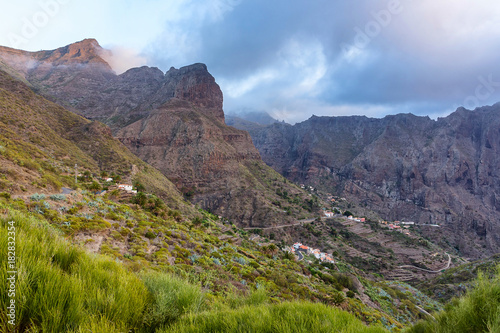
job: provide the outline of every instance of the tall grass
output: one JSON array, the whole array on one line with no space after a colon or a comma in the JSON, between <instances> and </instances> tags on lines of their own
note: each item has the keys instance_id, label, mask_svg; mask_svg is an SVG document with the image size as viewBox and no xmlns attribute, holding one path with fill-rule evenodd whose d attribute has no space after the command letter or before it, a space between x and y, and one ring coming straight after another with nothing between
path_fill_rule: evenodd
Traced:
<instances>
[{"instance_id":1,"label":"tall grass","mask_svg":"<svg viewBox=\"0 0 500 333\"><path fill-rule=\"evenodd\" d=\"M387 332L382 328L369 328L349 313L320 304L304 303L288 303L269 305L269 298L264 289L258 289L243 298L234 295L225 300L211 297L212 302L206 301L201 287L173 275L154 271L135 273L126 270L122 264L100 255L90 254L66 241L58 231L42 218L18 211L10 207L9 217L0 219L0 281L7 281L8 271L7 264L8 222L13 220L16 228L16 327L9 326L6 310L10 300L7 289L7 283L0 283L0 332L85 333L89 332L100 333L134 332L138 333L167 332L315 332ZM498 327L499 322L490 322L494 327Z\"/></svg>"},{"instance_id":2,"label":"tall grass","mask_svg":"<svg viewBox=\"0 0 500 333\"><path fill-rule=\"evenodd\" d=\"M500 332L500 266L499 266L497 275L492 279L487 278L484 274L479 274L474 287L463 297L459 299L453 299L445 308L442 312L436 315L436 320L421 321L405 332L410 333L425 333L429 332L444 333L451 333L468 332L481 333L483 332L496 333Z\"/></svg>"},{"instance_id":3,"label":"tall grass","mask_svg":"<svg viewBox=\"0 0 500 333\"><path fill-rule=\"evenodd\" d=\"M65 332L99 325L123 327L130 329L140 327L147 297L147 290L139 278L125 270L120 264L104 257L90 255L66 242L51 226L26 214L14 213L7 219L1 220L0 235L0 258L7 258L7 221L14 221L16 228L16 242L17 274L15 303L16 307L16 325L13 332L37 331L48 332ZM5 310L9 301L6 283L0 283L0 332L12 331L13 327L8 324ZM7 281L7 262L3 260L0 269L0 281ZM95 316L99 316L98 321Z\"/></svg>"},{"instance_id":4,"label":"tall grass","mask_svg":"<svg viewBox=\"0 0 500 333\"><path fill-rule=\"evenodd\" d=\"M150 331L154 331L158 327L172 323L186 313L195 313L199 311L203 303L204 297L200 287L191 284L175 276L157 272L146 272L141 277L149 292L150 297L144 317L144 324Z\"/></svg>"},{"instance_id":5,"label":"tall grass","mask_svg":"<svg viewBox=\"0 0 500 333\"><path fill-rule=\"evenodd\" d=\"M173 326L158 331L159 333L180 332L178 333L237 332L242 333L246 332L273 333L323 333L330 332L349 333L369 333L388 332L384 329L379 327L368 327L352 315L344 311L321 304L299 302L295 303L285 303L273 305L245 306L234 310L207 312L199 314L192 314L184 317Z\"/></svg>"}]
</instances>

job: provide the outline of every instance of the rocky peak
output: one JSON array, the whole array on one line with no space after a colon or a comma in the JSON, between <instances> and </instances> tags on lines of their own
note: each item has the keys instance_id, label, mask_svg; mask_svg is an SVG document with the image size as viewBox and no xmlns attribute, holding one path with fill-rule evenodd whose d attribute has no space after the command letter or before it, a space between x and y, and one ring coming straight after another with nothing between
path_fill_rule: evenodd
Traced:
<instances>
[{"instance_id":1,"label":"rocky peak","mask_svg":"<svg viewBox=\"0 0 500 333\"><path fill-rule=\"evenodd\" d=\"M35 52L33 55L36 60L52 64L53 65L80 64L97 64L102 65L111 69L109 65L101 56L104 50L95 39L86 39L54 50Z\"/></svg>"},{"instance_id":2,"label":"rocky peak","mask_svg":"<svg viewBox=\"0 0 500 333\"><path fill-rule=\"evenodd\" d=\"M165 75L165 82L174 82L175 86L173 97L183 100L187 100L196 106L204 109L204 113L210 116L215 117L218 121L225 122L223 110L223 95L221 90L214 77L209 73L206 65L201 63L197 63L192 65L186 66L179 69L171 68Z\"/></svg>"}]
</instances>

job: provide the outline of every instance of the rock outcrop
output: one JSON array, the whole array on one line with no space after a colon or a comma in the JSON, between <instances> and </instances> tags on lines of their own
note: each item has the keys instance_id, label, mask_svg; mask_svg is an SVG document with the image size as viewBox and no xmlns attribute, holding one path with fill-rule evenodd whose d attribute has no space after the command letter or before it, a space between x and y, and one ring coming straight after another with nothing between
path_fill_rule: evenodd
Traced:
<instances>
[{"instance_id":1,"label":"rock outcrop","mask_svg":"<svg viewBox=\"0 0 500 333\"><path fill-rule=\"evenodd\" d=\"M157 68L144 67L131 69L118 76L104 59L109 51L102 48L95 39L87 39L80 42L50 51L29 52L0 47L0 56L6 63L19 72L40 92L87 118L103 120L115 130L142 117L173 98L188 101L207 114L224 123L223 98L220 88L204 64L195 64L178 69L172 68L165 74Z\"/></svg>"},{"instance_id":2,"label":"rock outcrop","mask_svg":"<svg viewBox=\"0 0 500 333\"><path fill-rule=\"evenodd\" d=\"M172 68L164 74L159 68L142 67L131 69L117 76L105 60L107 51L102 49L95 40L85 40L53 51L29 52L0 48L0 64L14 69L37 90L48 98L89 119L101 121L110 126L113 134L138 156L161 171L193 202L199 203L202 207L229 218L243 226L266 226L293 221L295 217L291 212L304 216L303 208L298 204L284 215L280 202L284 200L277 195L275 187L286 188L287 193L303 196L306 201L307 196L264 164L248 133L225 125L222 91L204 64L195 64L178 69Z\"/></svg>"},{"instance_id":3,"label":"rock outcrop","mask_svg":"<svg viewBox=\"0 0 500 333\"><path fill-rule=\"evenodd\" d=\"M449 116L435 121L428 118L404 114L375 119L363 117L315 117L295 125L275 124L262 129L256 129L251 132L255 144L265 162L282 174L294 181L309 184L337 193L361 204L392 220L409 220L424 224L440 224L441 228L428 229L423 232L436 241L455 249L465 256L476 257L500 252L500 123L500 103L491 107L484 107L471 111L461 108Z\"/></svg>"}]
</instances>

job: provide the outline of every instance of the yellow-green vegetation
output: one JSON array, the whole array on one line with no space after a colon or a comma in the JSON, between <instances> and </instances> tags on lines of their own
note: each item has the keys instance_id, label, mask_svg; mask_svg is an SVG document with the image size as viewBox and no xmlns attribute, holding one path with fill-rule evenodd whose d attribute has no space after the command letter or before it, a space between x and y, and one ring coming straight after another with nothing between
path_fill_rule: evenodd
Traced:
<instances>
[{"instance_id":1,"label":"yellow-green vegetation","mask_svg":"<svg viewBox=\"0 0 500 333\"><path fill-rule=\"evenodd\" d=\"M173 332L185 333L226 332L238 332L287 333L291 332L304 333L328 333L333 332L380 333L388 331L380 327L367 327L358 319L347 312L320 304L316 304L300 302L296 302L265 306L247 306L234 310L201 313L188 315L171 327L160 332L164 333Z\"/></svg>"},{"instance_id":2,"label":"yellow-green vegetation","mask_svg":"<svg viewBox=\"0 0 500 333\"><path fill-rule=\"evenodd\" d=\"M65 241L56 230L45 221L28 214L14 211L1 220L0 237L0 252L3 258L7 258L8 230L15 230L16 247L15 252L17 273L15 290L16 322L15 332L64 332L86 327L108 325L110 329L108 332L113 332L122 327L137 328L142 325L143 313L147 300L147 290L140 279L126 270L122 265L102 256L93 256ZM1 283L0 288L0 327L2 332L11 331L5 311L10 301L6 283ZM3 259L0 274L1 281L7 281L8 273L7 262Z\"/></svg>"},{"instance_id":3,"label":"yellow-green vegetation","mask_svg":"<svg viewBox=\"0 0 500 333\"><path fill-rule=\"evenodd\" d=\"M305 303L284 303L277 305L268 305L269 298L262 287L245 296L231 293L227 299L217 299L198 283L188 282L193 276L182 277L164 271L143 269L138 273L134 273L119 262L108 257L91 254L65 240L59 232L42 217L14 209L9 205L9 213L0 219L0 255L7 257L8 228L15 229L16 245L16 325L14 329L9 325L6 310L10 300L6 283L0 284L0 327L1 331L26 332L120 332L132 330L138 332L191 331L191 322L199 322L200 333L225 327L224 331L231 332L235 329L248 332L263 326L254 326L259 322L275 333L294 326L297 333L313 329L318 332L343 328L347 332L385 332L380 328L367 328L360 320L345 312L325 305ZM3 260L0 270L0 278L5 281L9 276L7 262ZM1 203L0 207L3 211L7 205Z\"/></svg>"},{"instance_id":4,"label":"yellow-green vegetation","mask_svg":"<svg viewBox=\"0 0 500 333\"><path fill-rule=\"evenodd\" d=\"M386 285L377 285L359 276L355 269L346 263L340 266L329 264L297 262L272 243L258 244L249 240L249 234L205 211L199 210L196 217L192 218L170 208L155 195L140 193L128 203L112 201L107 195L99 196L83 189L67 195L54 195L34 194L24 199L12 199L8 194L0 196L1 207L26 217L32 223L38 223L55 235L54 227L71 240L95 252L108 255L119 266L130 272L136 272L146 288L144 321L148 327L159 327L175 322L175 318L194 311L227 311L245 306L256 306L276 304L291 301L310 301L330 307L342 306L364 322L371 325L381 325L394 331L415 320L414 303L429 309L429 299L417 300ZM107 321L100 317L89 314L83 326L104 325ZM365 305L360 299L362 292L379 305L383 311ZM168 310L172 299L183 305L180 310ZM78 249L74 263L85 261L83 251ZM159 285L170 290L184 290L182 295L159 290ZM54 257L50 251L41 247L38 251L47 252L46 258ZM171 275L154 275L150 270L166 273ZM116 321L117 328L129 324ZM66 277L70 278L75 271L71 270ZM359 278L363 287L353 281ZM65 241L61 248L70 248Z\"/></svg>"},{"instance_id":5,"label":"yellow-green vegetation","mask_svg":"<svg viewBox=\"0 0 500 333\"><path fill-rule=\"evenodd\" d=\"M436 314L434 318L430 318L425 321L420 322L405 332L412 333L447 333L468 332L481 333L485 332L492 333L500 332L500 265L497 269L497 274L491 279L480 273L474 284L474 287L468 291L466 295L461 298L455 298L448 304L442 312Z\"/></svg>"}]
</instances>

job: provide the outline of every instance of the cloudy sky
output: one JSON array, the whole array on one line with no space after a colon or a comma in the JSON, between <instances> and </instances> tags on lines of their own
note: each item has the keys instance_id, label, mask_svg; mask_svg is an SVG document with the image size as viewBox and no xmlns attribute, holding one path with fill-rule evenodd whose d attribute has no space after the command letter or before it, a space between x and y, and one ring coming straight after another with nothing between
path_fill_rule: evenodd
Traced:
<instances>
[{"instance_id":1,"label":"cloudy sky","mask_svg":"<svg viewBox=\"0 0 500 333\"><path fill-rule=\"evenodd\" d=\"M404 112L409 112L434 118L447 115L459 106L470 108L500 102L500 67L498 63L500 52L500 2L490 0L286 0L87 0L23 0L4 3L0 15L0 45L30 50L53 49L88 37L96 38L102 46L114 50L113 66L118 73L135 66L148 65L165 70L198 62L206 63L224 92L226 112L245 108L267 111L276 118L293 123L307 119L312 115L364 115L375 117Z\"/></svg>"}]
</instances>

